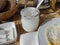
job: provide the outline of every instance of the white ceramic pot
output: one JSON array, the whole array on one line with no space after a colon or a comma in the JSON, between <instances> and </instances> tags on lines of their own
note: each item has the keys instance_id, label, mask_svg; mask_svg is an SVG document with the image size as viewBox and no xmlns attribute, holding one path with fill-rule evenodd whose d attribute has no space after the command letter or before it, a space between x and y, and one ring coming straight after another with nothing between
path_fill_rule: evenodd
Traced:
<instances>
[{"instance_id":1,"label":"white ceramic pot","mask_svg":"<svg viewBox=\"0 0 60 45\"><path fill-rule=\"evenodd\" d=\"M28 7L21 10L21 20L23 29L28 32L31 32L36 30L39 24L39 10L37 8L37 10L33 7Z\"/></svg>"}]
</instances>

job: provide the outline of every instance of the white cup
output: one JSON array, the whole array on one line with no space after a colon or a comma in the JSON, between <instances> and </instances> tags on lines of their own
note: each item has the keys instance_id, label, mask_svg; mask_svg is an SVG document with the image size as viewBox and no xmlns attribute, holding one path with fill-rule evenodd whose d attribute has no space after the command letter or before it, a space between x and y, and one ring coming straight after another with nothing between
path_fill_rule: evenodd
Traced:
<instances>
[{"instance_id":1,"label":"white cup","mask_svg":"<svg viewBox=\"0 0 60 45\"><path fill-rule=\"evenodd\" d=\"M23 29L28 32L31 32L36 30L39 24L39 10L33 7L28 7L21 10L21 20Z\"/></svg>"}]
</instances>

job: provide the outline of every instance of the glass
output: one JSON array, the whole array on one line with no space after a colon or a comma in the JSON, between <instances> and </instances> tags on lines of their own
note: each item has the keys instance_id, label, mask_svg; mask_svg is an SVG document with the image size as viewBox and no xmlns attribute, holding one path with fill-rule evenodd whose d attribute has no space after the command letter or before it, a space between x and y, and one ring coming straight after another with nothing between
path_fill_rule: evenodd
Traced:
<instances>
[{"instance_id":1,"label":"glass","mask_svg":"<svg viewBox=\"0 0 60 45\"><path fill-rule=\"evenodd\" d=\"M36 30L39 24L39 10L37 10L33 7L28 7L21 10L21 20L23 29L28 32L31 32Z\"/></svg>"}]
</instances>

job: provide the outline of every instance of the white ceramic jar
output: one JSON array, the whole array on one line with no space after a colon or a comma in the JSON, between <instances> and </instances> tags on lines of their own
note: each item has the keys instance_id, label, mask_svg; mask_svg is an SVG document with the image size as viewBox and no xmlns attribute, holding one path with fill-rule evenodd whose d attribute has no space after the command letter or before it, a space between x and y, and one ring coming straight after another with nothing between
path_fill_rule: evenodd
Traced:
<instances>
[{"instance_id":1,"label":"white ceramic jar","mask_svg":"<svg viewBox=\"0 0 60 45\"><path fill-rule=\"evenodd\" d=\"M23 29L28 32L31 32L36 30L39 24L39 10L34 8L35 7L28 7L21 10L21 20Z\"/></svg>"}]
</instances>

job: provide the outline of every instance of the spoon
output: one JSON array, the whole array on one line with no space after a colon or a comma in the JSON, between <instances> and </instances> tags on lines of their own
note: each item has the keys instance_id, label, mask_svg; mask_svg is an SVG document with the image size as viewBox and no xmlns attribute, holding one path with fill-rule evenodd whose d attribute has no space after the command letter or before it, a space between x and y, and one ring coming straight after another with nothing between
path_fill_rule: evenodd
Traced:
<instances>
[{"instance_id":1,"label":"spoon","mask_svg":"<svg viewBox=\"0 0 60 45\"><path fill-rule=\"evenodd\" d=\"M40 1L37 5L34 12L32 12L36 17L36 12L39 12L38 11L38 9L41 5L44 0L40 0ZM37 13L37 14L38 14L38 13Z\"/></svg>"},{"instance_id":2,"label":"spoon","mask_svg":"<svg viewBox=\"0 0 60 45\"><path fill-rule=\"evenodd\" d=\"M40 0L40 1L36 7L37 10L41 5L44 0Z\"/></svg>"}]
</instances>

